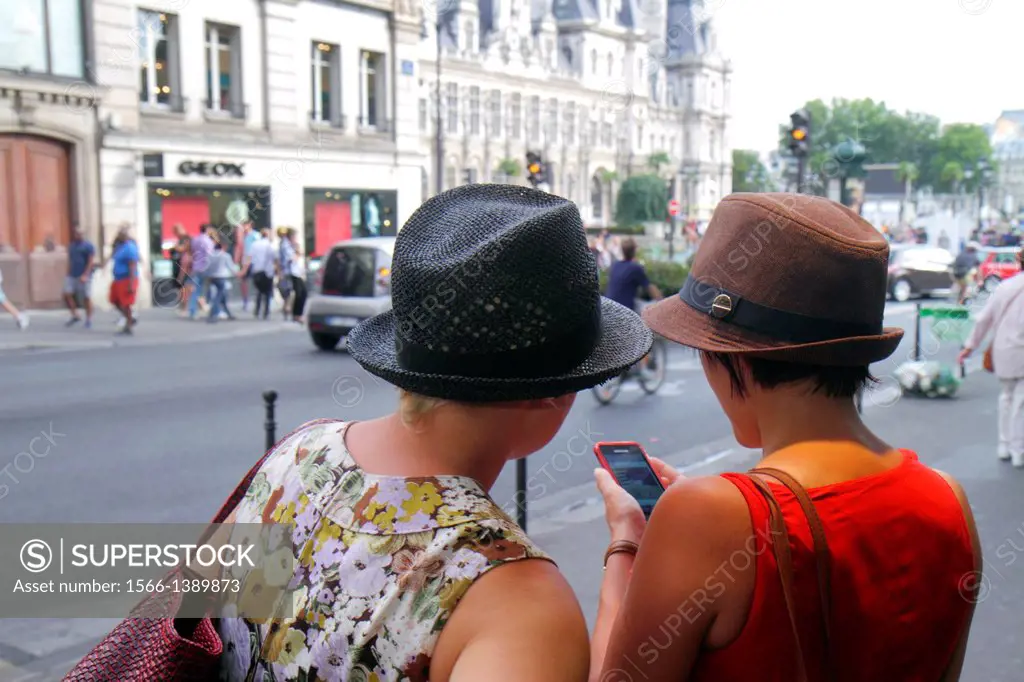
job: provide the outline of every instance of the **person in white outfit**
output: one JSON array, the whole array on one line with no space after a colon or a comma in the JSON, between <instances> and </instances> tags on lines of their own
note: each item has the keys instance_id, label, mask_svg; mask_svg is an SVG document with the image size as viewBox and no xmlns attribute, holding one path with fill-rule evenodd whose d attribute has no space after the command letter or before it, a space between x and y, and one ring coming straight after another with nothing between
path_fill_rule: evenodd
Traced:
<instances>
[{"instance_id":1,"label":"person in white outfit","mask_svg":"<svg viewBox=\"0 0 1024 682\"><path fill-rule=\"evenodd\" d=\"M999 436L998 457L1003 460L1011 460L1015 467L1024 469L1024 276L1017 275L1003 281L989 299L960 355L961 363L979 347L989 333L993 334L992 360L996 376L1000 379L1002 386L999 402ZM1018 252L1018 260L1024 261L1022 254Z\"/></svg>"},{"instance_id":2,"label":"person in white outfit","mask_svg":"<svg viewBox=\"0 0 1024 682\"><path fill-rule=\"evenodd\" d=\"M0 307L7 311L15 320L20 329L26 329L29 324L29 319L28 315L18 310L12 303L8 301L3 291L2 285L3 279L1 270L0 272Z\"/></svg>"}]
</instances>

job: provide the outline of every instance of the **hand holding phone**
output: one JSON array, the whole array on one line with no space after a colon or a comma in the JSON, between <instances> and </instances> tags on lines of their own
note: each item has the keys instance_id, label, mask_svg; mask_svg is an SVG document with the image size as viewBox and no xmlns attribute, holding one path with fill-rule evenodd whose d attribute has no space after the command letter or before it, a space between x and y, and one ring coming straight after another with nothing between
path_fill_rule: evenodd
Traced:
<instances>
[{"instance_id":1,"label":"hand holding phone","mask_svg":"<svg viewBox=\"0 0 1024 682\"><path fill-rule=\"evenodd\" d=\"M628 493L637 500L645 518L649 518L657 501L665 489L658 475L652 466L647 455L640 444L635 442L600 442L595 445L595 454L601 465L616 481Z\"/></svg>"}]
</instances>

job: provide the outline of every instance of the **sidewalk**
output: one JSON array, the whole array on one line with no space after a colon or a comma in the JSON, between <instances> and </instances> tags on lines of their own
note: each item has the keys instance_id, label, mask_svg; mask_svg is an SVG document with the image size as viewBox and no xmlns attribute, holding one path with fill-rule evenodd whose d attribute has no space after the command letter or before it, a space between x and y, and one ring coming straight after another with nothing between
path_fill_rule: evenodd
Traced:
<instances>
[{"instance_id":1,"label":"sidewalk","mask_svg":"<svg viewBox=\"0 0 1024 682\"><path fill-rule=\"evenodd\" d=\"M238 320L222 320L210 325L203 316L194 321L179 317L174 310L156 307L138 311L138 324L132 337L116 336L119 315L112 311L94 311L92 329L85 329L84 320L69 328L65 326L70 314L65 310L28 311L30 326L21 331L9 316L0 317L0 353L21 350L73 350L121 347L134 347L212 341L290 331L304 331L305 327L296 323L283 321L279 311L275 310L267 321L253 319L251 312L242 313L238 304L233 311Z\"/></svg>"},{"instance_id":2,"label":"sidewalk","mask_svg":"<svg viewBox=\"0 0 1024 682\"><path fill-rule=\"evenodd\" d=\"M1016 563L1024 543L1024 472L996 459L998 380L982 371L970 374L955 399L929 399L904 397L888 405L881 401L866 410L865 420L891 445L915 450L923 462L958 477L972 504L982 542L985 571L982 599L976 614L962 681L989 682L1020 680L1021 644L1020 614L1024 611L1024 561ZM530 534L551 554L577 594L591 629L594 623L602 574L601 561L609 539L600 502L591 496L530 522ZM682 467L687 475L711 475L726 471L743 471L753 466L759 453L741 448L730 437L669 457L669 463Z\"/></svg>"}]
</instances>

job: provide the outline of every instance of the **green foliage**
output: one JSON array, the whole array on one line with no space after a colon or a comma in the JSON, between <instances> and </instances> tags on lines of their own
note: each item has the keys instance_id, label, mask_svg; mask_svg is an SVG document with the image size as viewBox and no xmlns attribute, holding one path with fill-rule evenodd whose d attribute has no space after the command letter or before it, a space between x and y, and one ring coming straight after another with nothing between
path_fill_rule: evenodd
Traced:
<instances>
[{"instance_id":1,"label":"green foliage","mask_svg":"<svg viewBox=\"0 0 1024 682\"><path fill-rule=\"evenodd\" d=\"M500 160L497 167L498 172L509 177L518 177L522 171L522 167L517 159L509 158L505 158Z\"/></svg>"},{"instance_id":2,"label":"green foliage","mask_svg":"<svg viewBox=\"0 0 1024 682\"><path fill-rule=\"evenodd\" d=\"M647 165L655 175L659 175L662 166L668 166L671 162L671 158L665 151L660 151L651 154L647 160Z\"/></svg>"},{"instance_id":3,"label":"green foliage","mask_svg":"<svg viewBox=\"0 0 1024 682\"><path fill-rule=\"evenodd\" d=\"M953 161L947 161L941 167L939 171L939 178L940 186L950 188L957 186L964 178L964 170L960 163Z\"/></svg>"},{"instance_id":4,"label":"green foliage","mask_svg":"<svg viewBox=\"0 0 1024 682\"><path fill-rule=\"evenodd\" d=\"M601 169L598 174L599 179L603 184L608 185L617 180L619 176L617 172L612 170Z\"/></svg>"},{"instance_id":5,"label":"green foliage","mask_svg":"<svg viewBox=\"0 0 1024 682\"><path fill-rule=\"evenodd\" d=\"M641 260L647 273L649 281L659 288L665 297L676 295L688 276L689 268L679 263L656 260ZM606 292L608 277L608 270L602 270L599 275L599 282L601 291Z\"/></svg>"},{"instance_id":6,"label":"green foliage","mask_svg":"<svg viewBox=\"0 0 1024 682\"><path fill-rule=\"evenodd\" d=\"M666 219L667 213L668 192L666 182L657 176L650 174L632 176L624 181L618 192L615 219L620 224L630 225L650 221L662 221Z\"/></svg>"},{"instance_id":7,"label":"green foliage","mask_svg":"<svg viewBox=\"0 0 1024 682\"><path fill-rule=\"evenodd\" d=\"M946 127L937 143L936 150L931 162L932 178L938 181L933 185L940 192L954 191L956 183L963 182L963 190L967 192L976 192L983 179L978 170L979 161L983 161L991 165L993 151L988 137L983 128L975 124L954 124ZM967 177L968 169L973 172ZM959 166L959 173L953 166Z\"/></svg>"},{"instance_id":8,"label":"green foliage","mask_svg":"<svg viewBox=\"0 0 1024 682\"><path fill-rule=\"evenodd\" d=\"M939 120L933 116L910 112L903 114L889 108L883 103L868 99L855 100L835 99L829 105L819 99L809 102L805 106L811 116L809 170L814 177L808 190L824 194L829 179L838 175L839 168L834 157L834 149L849 138L863 145L867 153L866 163L897 163L910 160L921 168L929 168L940 134ZM780 151L788 151L788 123L780 127ZM923 184L930 185L930 178L923 178Z\"/></svg>"},{"instance_id":9,"label":"green foliage","mask_svg":"<svg viewBox=\"0 0 1024 682\"><path fill-rule=\"evenodd\" d=\"M836 98L828 104L819 99L807 103L805 107L811 115L809 169L812 177L807 190L823 195L829 179L838 175L841 169L835 158L835 148L849 138L863 145L867 153L866 164L901 163L900 179L917 186L930 187L939 192L952 191L957 183L963 182L962 191L974 192L984 177L978 170L980 161L994 166L988 137L980 126L972 124L955 124L942 129L938 118L927 114L911 112L900 113L873 99L849 100ZM780 126L779 150L788 152L788 123ZM952 164L959 165L963 175L955 171Z\"/></svg>"},{"instance_id":10,"label":"green foliage","mask_svg":"<svg viewBox=\"0 0 1024 682\"><path fill-rule=\"evenodd\" d=\"M682 264L669 261L651 261L644 264L649 280L659 288L664 296L672 296L677 294L682 287L689 272L689 268Z\"/></svg>"},{"instance_id":11,"label":"green foliage","mask_svg":"<svg viewBox=\"0 0 1024 682\"><path fill-rule=\"evenodd\" d=\"M915 163L904 161L899 164L899 167L896 172L896 176L899 181L912 184L916 182L920 176L920 169Z\"/></svg>"},{"instance_id":12,"label":"green foliage","mask_svg":"<svg viewBox=\"0 0 1024 682\"><path fill-rule=\"evenodd\" d=\"M776 191L776 186L756 151L735 149L732 154L733 166L733 192L765 192Z\"/></svg>"}]
</instances>

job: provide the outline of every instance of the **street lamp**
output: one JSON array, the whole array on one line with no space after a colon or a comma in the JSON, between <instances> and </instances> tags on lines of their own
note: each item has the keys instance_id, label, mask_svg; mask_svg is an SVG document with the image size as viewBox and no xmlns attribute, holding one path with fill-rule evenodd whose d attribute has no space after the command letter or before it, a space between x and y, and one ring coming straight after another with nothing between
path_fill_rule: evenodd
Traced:
<instances>
[{"instance_id":1,"label":"street lamp","mask_svg":"<svg viewBox=\"0 0 1024 682\"><path fill-rule=\"evenodd\" d=\"M839 171L840 193L840 203L845 206L851 205L847 184L848 178L861 178L865 176L863 164L867 157L867 150L863 145L850 137L836 146L833 151L834 160Z\"/></svg>"}]
</instances>

